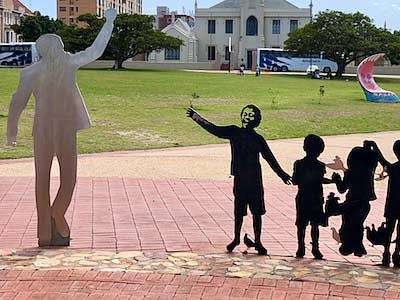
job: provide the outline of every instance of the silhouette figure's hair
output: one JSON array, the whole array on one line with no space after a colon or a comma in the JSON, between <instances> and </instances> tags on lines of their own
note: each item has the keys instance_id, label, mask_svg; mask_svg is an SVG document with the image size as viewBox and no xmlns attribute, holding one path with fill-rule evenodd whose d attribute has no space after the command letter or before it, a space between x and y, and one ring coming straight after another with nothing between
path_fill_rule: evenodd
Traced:
<instances>
[{"instance_id":1,"label":"silhouette figure's hair","mask_svg":"<svg viewBox=\"0 0 400 300\"><path fill-rule=\"evenodd\" d=\"M305 138L304 143L304 151L309 155L314 156L312 157L317 157L323 152L325 148L325 144L321 137L318 136L313 134L310 134Z\"/></svg>"},{"instance_id":2,"label":"silhouette figure's hair","mask_svg":"<svg viewBox=\"0 0 400 300\"><path fill-rule=\"evenodd\" d=\"M255 114L255 119L251 124L253 127L254 128L258 127L260 123L262 118L261 114L261 110L255 105L254 104L250 104L243 107L243 108L240 115L242 118L244 111L248 108L249 108L253 110Z\"/></svg>"},{"instance_id":3,"label":"silhouette figure's hair","mask_svg":"<svg viewBox=\"0 0 400 300\"><path fill-rule=\"evenodd\" d=\"M349 169L358 170L373 170L376 168L377 162L377 158L372 156L371 152L367 150L363 147L354 147L351 151L348 157L347 162Z\"/></svg>"},{"instance_id":4,"label":"silhouette figure's hair","mask_svg":"<svg viewBox=\"0 0 400 300\"><path fill-rule=\"evenodd\" d=\"M44 34L37 39L36 44L37 49L40 55L41 56L45 58L49 57L50 58L59 56L60 50L64 50L64 45L62 41L61 37L55 34Z\"/></svg>"},{"instance_id":5,"label":"silhouette figure's hair","mask_svg":"<svg viewBox=\"0 0 400 300\"><path fill-rule=\"evenodd\" d=\"M393 150L397 157L400 157L400 140L398 140L394 143L393 148Z\"/></svg>"}]
</instances>

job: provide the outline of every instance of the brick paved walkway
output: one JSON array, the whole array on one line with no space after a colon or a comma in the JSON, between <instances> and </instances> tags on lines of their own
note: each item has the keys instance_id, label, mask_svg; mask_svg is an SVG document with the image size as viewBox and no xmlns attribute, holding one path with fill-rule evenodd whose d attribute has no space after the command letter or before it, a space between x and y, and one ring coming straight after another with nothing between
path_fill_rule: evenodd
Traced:
<instances>
[{"instance_id":1,"label":"brick paved walkway","mask_svg":"<svg viewBox=\"0 0 400 300\"><path fill-rule=\"evenodd\" d=\"M304 300L336 300L357 299L361 300L398 299L399 292L359 288L322 283L302 282L256 278L230 278L206 276L187 276L163 274L108 272L82 271L55 271L0 271L0 299L12 299L16 300L35 299L96 300L94 299L113 300L143 299L150 300L184 300L211 299L215 300L232 299L258 299L291 300L297 299Z\"/></svg>"},{"instance_id":2,"label":"brick paved walkway","mask_svg":"<svg viewBox=\"0 0 400 300\"><path fill-rule=\"evenodd\" d=\"M232 189L231 182L221 181L189 180L144 180L113 178L79 178L75 195L68 214L72 229L72 243L71 248L124 250L191 251L206 253L218 252L223 253L226 245L232 238L233 218ZM34 178L5 177L0 179L0 249L36 247L36 219L34 195ZM263 220L263 240L271 255L291 256L295 253L297 244L296 239L294 196L296 191L295 187L289 187L279 183L265 184L267 214ZM351 257L344 258L338 254L338 245L331 238L330 228L323 228L321 232L321 249L327 259L364 263L371 263L371 256L362 259ZM381 223L383 214L384 190L377 190L381 200L373 202L371 212L366 223ZM368 253L377 261L376 256L381 254L381 250L367 246ZM248 232L252 233L251 219L247 217L243 228ZM338 228L342 219L333 217L330 224ZM52 194L55 194L58 183L54 180L52 184Z\"/></svg>"}]
</instances>

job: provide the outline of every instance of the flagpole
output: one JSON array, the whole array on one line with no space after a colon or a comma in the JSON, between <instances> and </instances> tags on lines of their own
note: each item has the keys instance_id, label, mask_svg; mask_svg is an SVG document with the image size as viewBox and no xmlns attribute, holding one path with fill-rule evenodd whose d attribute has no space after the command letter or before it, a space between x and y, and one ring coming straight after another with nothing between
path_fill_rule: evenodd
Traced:
<instances>
[{"instance_id":1,"label":"flagpole","mask_svg":"<svg viewBox=\"0 0 400 300\"><path fill-rule=\"evenodd\" d=\"M310 0L310 5L309 3L310 11L310 24L312 24L313 20L313 4L312 0ZM312 57L313 53L311 50L310 57L310 69L311 75L313 71L311 70L313 70L312 63Z\"/></svg>"}]
</instances>

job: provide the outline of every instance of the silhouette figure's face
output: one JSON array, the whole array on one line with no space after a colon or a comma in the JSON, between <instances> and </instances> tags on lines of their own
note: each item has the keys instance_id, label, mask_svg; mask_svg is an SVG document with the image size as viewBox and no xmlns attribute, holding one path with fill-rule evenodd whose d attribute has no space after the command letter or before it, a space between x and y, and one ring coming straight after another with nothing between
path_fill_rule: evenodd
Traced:
<instances>
[{"instance_id":1,"label":"silhouette figure's face","mask_svg":"<svg viewBox=\"0 0 400 300\"><path fill-rule=\"evenodd\" d=\"M246 108L243 112L241 117L242 119L242 127L245 128L254 128L255 114L254 110L251 108Z\"/></svg>"}]
</instances>

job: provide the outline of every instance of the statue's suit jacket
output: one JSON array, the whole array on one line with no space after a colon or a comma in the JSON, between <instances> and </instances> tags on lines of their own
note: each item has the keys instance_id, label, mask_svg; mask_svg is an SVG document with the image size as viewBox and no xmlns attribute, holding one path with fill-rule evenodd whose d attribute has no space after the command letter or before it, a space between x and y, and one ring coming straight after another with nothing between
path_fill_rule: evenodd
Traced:
<instances>
[{"instance_id":1,"label":"statue's suit jacket","mask_svg":"<svg viewBox=\"0 0 400 300\"><path fill-rule=\"evenodd\" d=\"M55 49L49 45L42 51L46 53L40 53L43 57L40 61L21 71L20 82L17 91L13 96L10 106L9 111L8 125L11 129L15 128L15 132L10 131L11 135L16 135L18 120L32 93L35 98L35 110L33 130L33 136L39 133L44 129L54 127L79 130L89 128L91 124L87 110L81 94L77 84L77 70L82 66L94 61L100 57L103 53L111 36L113 28L113 22L107 21L101 31L92 45L84 51L74 54L69 53L59 49L57 52L51 53Z\"/></svg>"}]
</instances>

